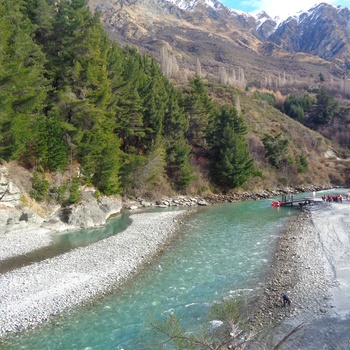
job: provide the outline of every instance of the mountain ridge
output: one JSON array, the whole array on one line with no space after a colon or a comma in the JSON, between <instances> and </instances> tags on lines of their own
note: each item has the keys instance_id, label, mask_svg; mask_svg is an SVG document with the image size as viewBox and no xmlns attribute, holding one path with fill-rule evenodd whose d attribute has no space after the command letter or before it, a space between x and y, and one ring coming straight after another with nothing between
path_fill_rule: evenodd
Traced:
<instances>
[{"instance_id":1,"label":"mountain ridge","mask_svg":"<svg viewBox=\"0 0 350 350\"><path fill-rule=\"evenodd\" d=\"M320 72L325 76L334 76L341 79L348 74L350 51L350 43L349 32L346 28L350 26L350 10L346 8L337 8L323 3L296 17L289 17L286 21L278 22L265 13L261 13L256 17L249 14L226 7L218 1L206 0L173 0L169 1L149 0L125 0L113 1L89 0L90 9L101 13L101 20L110 37L120 44L137 46L140 51L152 55L161 61L164 48L176 59L176 64L183 70L196 71L199 59L204 75L220 81L220 73L225 69L227 74L240 67L245 69L246 80L264 85L267 80L275 81L281 74L290 74L290 79L295 80L301 78L307 81L309 76L318 76ZM326 38L322 33L331 33Z\"/></svg>"}]
</instances>

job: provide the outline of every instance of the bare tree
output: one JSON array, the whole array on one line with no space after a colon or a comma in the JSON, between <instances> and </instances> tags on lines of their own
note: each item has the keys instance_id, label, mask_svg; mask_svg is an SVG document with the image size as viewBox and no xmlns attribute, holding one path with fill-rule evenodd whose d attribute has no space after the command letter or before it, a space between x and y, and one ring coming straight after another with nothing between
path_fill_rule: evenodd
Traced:
<instances>
[{"instance_id":1,"label":"bare tree","mask_svg":"<svg viewBox=\"0 0 350 350\"><path fill-rule=\"evenodd\" d=\"M166 46L162 46L161 51L161 69L163 74L168 78L173 78L171 77L177 78L179 74L179 66L176 57L170 52L169 51Z\"/></svg>"},{"instance_id":2,"label":"bare tree","mask_svg":"<svg viewBox=\"0 0 350 350\"><path fill-rule=\"evenodd\" d=\"M202 74L202 69L200 60L199 59L198 57L197 59L197 64L196 62L197 68L197 73L200 78Z\"/></svg>"},{"instance_id":3,"label":"bare tree","mask_svg":"<svg viewBox=\"0 0 350 350\"><path fill-rule=\"evenodd\" d=\"M218 75L219 77L219 83L223 85L227 85L228 81L228 77L225 67L219 67Z\"/></svg>"},{"instance_id":4,"label":"bare tree","mask_svg":"<svg viewBox=\"0 0 350 350\"><path fill-rule=\"evenodd\" d=\"M236 109L238 114L240 115L241 113L241 105L239 96L237 95L235 99L235 107Z\"/></svg>"}]
</instances>

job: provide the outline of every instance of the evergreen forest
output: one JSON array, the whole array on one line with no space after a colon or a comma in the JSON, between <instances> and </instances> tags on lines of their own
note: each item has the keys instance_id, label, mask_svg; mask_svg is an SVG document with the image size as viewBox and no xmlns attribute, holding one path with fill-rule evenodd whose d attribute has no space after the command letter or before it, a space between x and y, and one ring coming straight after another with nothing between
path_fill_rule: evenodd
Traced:
<instances>
[{"instance_id":1,"label":"evergreen forest","mask_svg":"<svg viewBox=\"0 0 350 350\"><path fill-rule=\"evenodd\" d=\"M78 163L80 181L93 185L102 193L109 195L123 193L143 181L151 183L161 176L166 177L177 192L186 189L194 176L188 158L194 147L205 147L208 157L215 161L213 176L219 186L235 188L253 173L253 168L244 136L245 130L235 108L215 106L206 91L203 81L196 75L185 90L175 88L163 75L156 60L140 54L134 47L123 48L110 41L100 23L98 14L92 16L86 0L63 0L58 2L51 0L3 0L0 4L1 18L0 67L0 156L7 161L16 160L39 173L64 171Z\"/></svg>"},{"instance_id":2,"label":"evergreen forest","mask_svg":"<svg viewBox=\"0 0 350 350\"><path fill-rule=\"evenodd\" d=\"M92 185L101 193L106 195L140 193L154 189L165 181L176 193L188 193L191 183L196 176L196 170L190 159L194 153L200 160L214 190L224 192L243 185L250 178L263 175L254 164L246 137L247 127L234 98L220 101L213 99L201 77L196 73L185 86L178 87L162 74L159 64L155 59L142 54L134 47L122 47L110 40L100 22L99 13L91 14L87 0L0 0L0 157L6 161L14 160L34 172L32 196L38 200L43 200L50 186L46 176L56 172L69 174L66 185L70 188L69 202L74 203L79 196L73 194L79 185ZM279 135L265 138L265 147L270 153L266 155L272 166L277 168L290 160L274 154ZM308 162L302 153L299 168L306 172ZM65 189L56 189L57 195Z\"/></svg>"}]
</instances>

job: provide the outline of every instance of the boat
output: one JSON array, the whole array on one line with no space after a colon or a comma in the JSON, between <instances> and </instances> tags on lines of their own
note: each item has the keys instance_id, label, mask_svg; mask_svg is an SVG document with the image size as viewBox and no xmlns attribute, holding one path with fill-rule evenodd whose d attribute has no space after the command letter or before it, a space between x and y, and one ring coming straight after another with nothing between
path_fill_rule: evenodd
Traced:
<instances>
[{"instance_id":1,"label":"boat","mask_svg":"<svg viewBox=\"0 0 350 350\"><path fill-rule=\"evenodd\" d=\"M273 201L271 205L274 207L280 207L280 201L274 201L274 203Z\"/></svg>"}]
</instances>

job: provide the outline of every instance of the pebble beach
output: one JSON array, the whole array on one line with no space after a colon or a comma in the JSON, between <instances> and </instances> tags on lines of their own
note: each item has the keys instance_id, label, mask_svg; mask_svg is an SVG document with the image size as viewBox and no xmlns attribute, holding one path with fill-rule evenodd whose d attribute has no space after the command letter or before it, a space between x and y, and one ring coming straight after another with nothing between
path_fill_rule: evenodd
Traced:
<instances>
[{"instance_id":1,"label":"pebble beach","mask_svg":"<svg viewBox=\"0 0 350 350\"><path fill-rule=\"evenodd\" d=\"M272 268L272 274L268 277L264 291L258 299L258 308L254 318L261 324L270 329L269 340L270 344L276 344L288 334L292 334L281 349L348 349L350 340L348 333L350 322L350 202L337 203L318 201L313 206L306 208L295 218L288 223L284 233L280 236ZM282 294L287 294L291 301L291 305L283 306Z\"/></svg>"},{"instance_id":2,"label":"pebble beach","mask_svg":"<svg viewBox=\"0 0 350 350\"><path fill-rule=\"evenodd\" d=\"M56 315L77 305L91 300L95 297L107 292L134 274L154 257L158 252L171 238L175 233L186 211L177 211L154 213L140 213L131 215L132 224L123 232L88 246L79 248L65 254L49 259L0 275L0 339L10 332L16 332L33 327L50 319L50 317ZM48 244L47 239L43 231L39 230L36 234L20 233L1 240L1 257L8 257L23 253L28 250Z\"/></svg>"}]
</instances>

